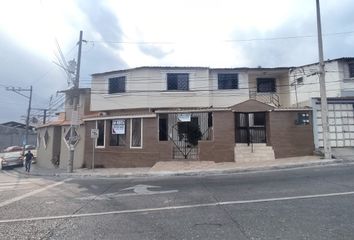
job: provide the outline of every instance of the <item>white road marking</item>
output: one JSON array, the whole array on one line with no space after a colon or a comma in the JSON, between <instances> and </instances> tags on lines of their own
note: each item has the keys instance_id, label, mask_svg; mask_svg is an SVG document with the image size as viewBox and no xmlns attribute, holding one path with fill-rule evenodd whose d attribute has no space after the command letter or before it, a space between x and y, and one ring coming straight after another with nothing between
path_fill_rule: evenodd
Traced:
<instances>
[{"instance_id":1,"label":"white road marking","mask_svg":"<svg viewBox=\"0 0 354 240\"><path fill-rule=\"evenodd\" d=\"M343 192L323 194L307 195L288 197L273 198L250 200L229 201L223 202L219 202L200 204L185 205L175 206L162 207L158 208L150 208L138 209L124 210L104 212L92 213L77 214L67 215L49 216L41 217L28 218L10 219L0 220L0 224L3 223L24 222L28 221L51 220L72 218L76 218L98 216L110 215L121 214L140 213L147 212L151 212L166 211L184 209L196 208L205 207L219 206L232 205L246 204L257 203L263 203L279 201L283 201L307 199L313 199L318 198L339 196L352 195L354 194L354 190L353 192Z\"/></svg>"},{"instance_id":2,"label":"white road marking","mask_svg":"<svg viewBox=\"0 0 354 240\"><path fill-rule=\"evenodd\" d=\"M0 171L1 172L2 172L9 176L13 177L17 177L19 175L17 174L10 173L7 171L1 170L3 171Z\"/></svg>"},{"instance_id":3,"label":"white road marking","mask_svg":"<svg viewBox=\"0 0 354 240\"><path fill-rule=\"evenodd\" d=\"M92 195L85 197L76 198L76 199L81 200L109 200L120 197L132 196L145 195L165 194L168 193L175 193L179 191L177 190L155 191L152 191L147 188L160 188L160 186L142 185L134 185L136 186L126 188L119 191L124 191L133 190L133 193L111 193L98 195Z\"/></svg>"},{"instance_id":4,"label":"white road marking","mask_svg":"<svg viewBox=\"0 0 354 240\"><path fill-rule=\"evenodd\" d=\"M174 190L160 191L152 191L147 188L162 188L159 186L145 185L141 185L141 184L139 185L135 185L135 186L123 189L120 191L133 190L135 194L141 195L145 195L158 194L169 193L173 193L178 192L178 190Z\"/></svg>"},{"instance_id":5,"label":"white road marking","mask_svg":"<svg viewBox=\"0 0 354 240\"><path fill-rule=\"evenodd\" d=\"M30 192L20 196L7 200L1 203L0 204L0 208L2 207L10 204L28 197L44 191L62 184L67 181L69 181L72 179L66 179L60 182L55 183L44 187Z\"/></svg>"}]
</instances>

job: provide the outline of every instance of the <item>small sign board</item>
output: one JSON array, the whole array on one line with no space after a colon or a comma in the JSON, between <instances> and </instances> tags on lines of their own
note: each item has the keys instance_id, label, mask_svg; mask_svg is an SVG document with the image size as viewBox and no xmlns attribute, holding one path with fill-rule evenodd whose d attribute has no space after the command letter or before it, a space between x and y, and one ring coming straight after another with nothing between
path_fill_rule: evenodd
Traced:
<instances>
[{"instance_id":1,"label":"small sign board","mask_svg":"<svg viewBox=\"0 0 354 240\"><path fill-rule=\"evenodd\" d=\"M125 134L125 120L123 119L120 119L116 120L112 120L112 134Z\"/></svg>"},{"instance_id":2,"label":"small sign board","mask_svg":"<svg viewBox=\"0 0 354 240\"><path fill-rule=\"evenodd\" d=\"M96 139L98 138L99 134L99 129L91 129L91 138Z\"/></svg>"},{"instance_id":3,"label":"small sign board","mask_svg":"<svg viewBox=\"0 0 354 240\"><path fill-rule=\"evenodd\" d=\"M181 122L190 122L191 120L191 113L180 113L182 114L177 114L178 121Z\"/></svg>"}]
</instances>

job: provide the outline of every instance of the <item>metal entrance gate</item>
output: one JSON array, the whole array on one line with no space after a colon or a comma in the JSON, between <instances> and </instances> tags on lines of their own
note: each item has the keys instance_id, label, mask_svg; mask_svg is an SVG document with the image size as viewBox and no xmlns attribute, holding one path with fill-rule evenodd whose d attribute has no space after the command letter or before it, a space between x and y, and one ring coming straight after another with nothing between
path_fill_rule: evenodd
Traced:
<instances>
[{"instance_id":1,"label":"metal entrance gate","mask_svg":"<svg viewBox=\"0 0 354 240\"><path fill-rule=\"evenodd\" d=\"M248 143L246 144L255 143L266 143L266 133L265 122L266 124L265 116L265 112L259 112L255 113L236 113L235 116L235 135L236 137L235 142L238 143Z\"/></svg>"},{"instance_id":2,"label":"metal entrance gate","mask_svg":"<svg viewBox=\"0 0 354 240\"><path fill-rule=\"evenodd\" d=\"M168 139L173 142L173 159L199 159L199 151L198 144L196 141L194 144L190 142L191 140L188 134L194 134L191 132L195 131L195 126L198 126L200 134L199 140L211 140L212 118L211 112L200 112L196 113L190 113L190 121L179 121L179 115L181 114L175 113L167 114L166 118L168 119Z\"/></svg>"}]
</instances>

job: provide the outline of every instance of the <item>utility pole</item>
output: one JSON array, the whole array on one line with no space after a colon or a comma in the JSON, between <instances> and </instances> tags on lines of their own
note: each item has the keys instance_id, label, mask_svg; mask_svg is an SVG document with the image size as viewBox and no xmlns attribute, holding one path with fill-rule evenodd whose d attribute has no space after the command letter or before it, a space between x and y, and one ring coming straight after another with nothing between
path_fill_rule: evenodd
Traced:
<instances>
[{"instance_id":1,"label":"utility pole","mask_svg":"<svg viewBox=\"0 0 354 240\"><path fill-rule=\"evenodd\" d=\"M50 109L38 108L31 108L32 110L36 110L43 111L43 115L41 115L39 116L44 118L43 119L42 124L45 124L46 123L47 113L47 111Z\"/></svg>"},{"instance_id":2,"label":"utility pole","mask_svg":"<svg viewBox=\"0 0 354 240\"><path fill-rule=\"evenodd\" d=\"M30 86L30 92L29 103L27 112L26 123L26 130L25 143L24 145L23 143L24 147L23 149L25 150L25 145L28 144L28 135L29 121L31 109L32 95L32 86Z\"/></svg>"},{"instance_id":3,"label":"utility pole","mask_svg":"<svg viewBox=\"0 0 354 240\"><path fill-rule=\"evenodd\" d=\"M72 89L73 106L71 119L70 134L70 138L69 142L70 148L69 158L67 167L67 171L70 173L74 172L73 171L73 167L74 155L75 146L74 139L78 136L74 136L74 129L77 125L78 123L77 122L79 115L77 112L78 105L79 91L78 92L79 86L80 69L81 61L81 57L82 41L83 31L80 31L80 33L78 45L79 45L78 50L78 58L77 62L75 79L73 88Z\"/></svg>"},{"instance_id":4,"label":"utility pole","mask_svg":"<svg viewBox=\"0 0 354 240\"><path fill-rule=\"evenodd\" d=\"M319 82L320 86L321 106L321 114L323 133L324 154L326 159L331 159L331 148L329 136L328 112L327 98L326 94L325 75L324 63L323 56L323 52L322 33L321 24L320 5L319 0L316 0L317 25L318 39L319 62Z\"/></svg>"},{"instance_id":5,"label":"utility pole","mask_svg":"<svg viewBox=\"0 0 354 240\"><path fill-rule=\"evenodd\" d=\"M11 87L6 87L7 92L8 91L12 91L24 97L29 99L29 102L27 111L26 122L26 126L25 139L23 143L23 153L25 150L25 145L28 144L28 139L29 125L29 121L31 109L32 95L32 91L33 89L31 85L29 89L25 89L18 87L19 88ZM24 94L20 93L23 91L29 91L30 93L30 95L28 96Z\"/></svg>"}]
</instances>

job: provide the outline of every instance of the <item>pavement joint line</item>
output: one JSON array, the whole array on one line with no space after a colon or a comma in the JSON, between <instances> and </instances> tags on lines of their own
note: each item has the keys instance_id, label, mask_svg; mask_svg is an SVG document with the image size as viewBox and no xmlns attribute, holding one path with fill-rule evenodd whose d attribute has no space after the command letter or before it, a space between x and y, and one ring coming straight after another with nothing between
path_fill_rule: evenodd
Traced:
<instances>
[{"instance_id":1,"label":"pavement joint line","mask_svg":"<svg viewBox=\"0 0 354 240\"><path fill-rule=\"evenodd\" d=\"M11 173L10 173L7 171L2 170L1 172L2 172L9 176L13 177L17 177L19 175Z\"/></svg>"},{"instance_id":2,"label":"pavement joint line","mask_svg":"<svg viewBox=\"0 0 354 240\"><path fill-rule=\"evenodd\" d=\"M71 180L71 178L55 183L44 187L27 193L23 195L10 199L0 203L0 208L13 203L17 201L19 201L23 199L39 193L49 189L60 185L66 182Z\"/></svg>"},{"instance_id":3,"label":"pavement joint line","mask_svg":"<svg viewBox=\"0 0 354 240\"><path fill-rule=\"evenodd\" d=\"M4 183L0 182L0 188L4 187L18 185L27 184L34 183L32 182L29 181L25 182L8 182Z\"/></svg>"},{"instance_id":4,"label":"pavement joint line","mask_svg":"<svg viewBox=\"0 0 354 240\"><path fill-rule=\"evenodd\" d=\"M110 211L106 212L88 213L78 214L64 215L50 216L40 217L26 218L10 219L0 220L0 224L9 223L34 221L47 220L68 219L85 217L100 216L122 214L129 214L147 212L153 212L174 210L195 208L206 207L220 206L235 205L244 204L259 203L263 203L281 201L298 200L307 199L311 199L327 197L343 196L350 195L354 195L354 191L349 192L343 192L323 194L307 195L303 195L290 197L268 198L264 199L246 200L229 201L209 203L174 206L155 208L132 209L128 210Z\"/></svg>"}]
</instances>

